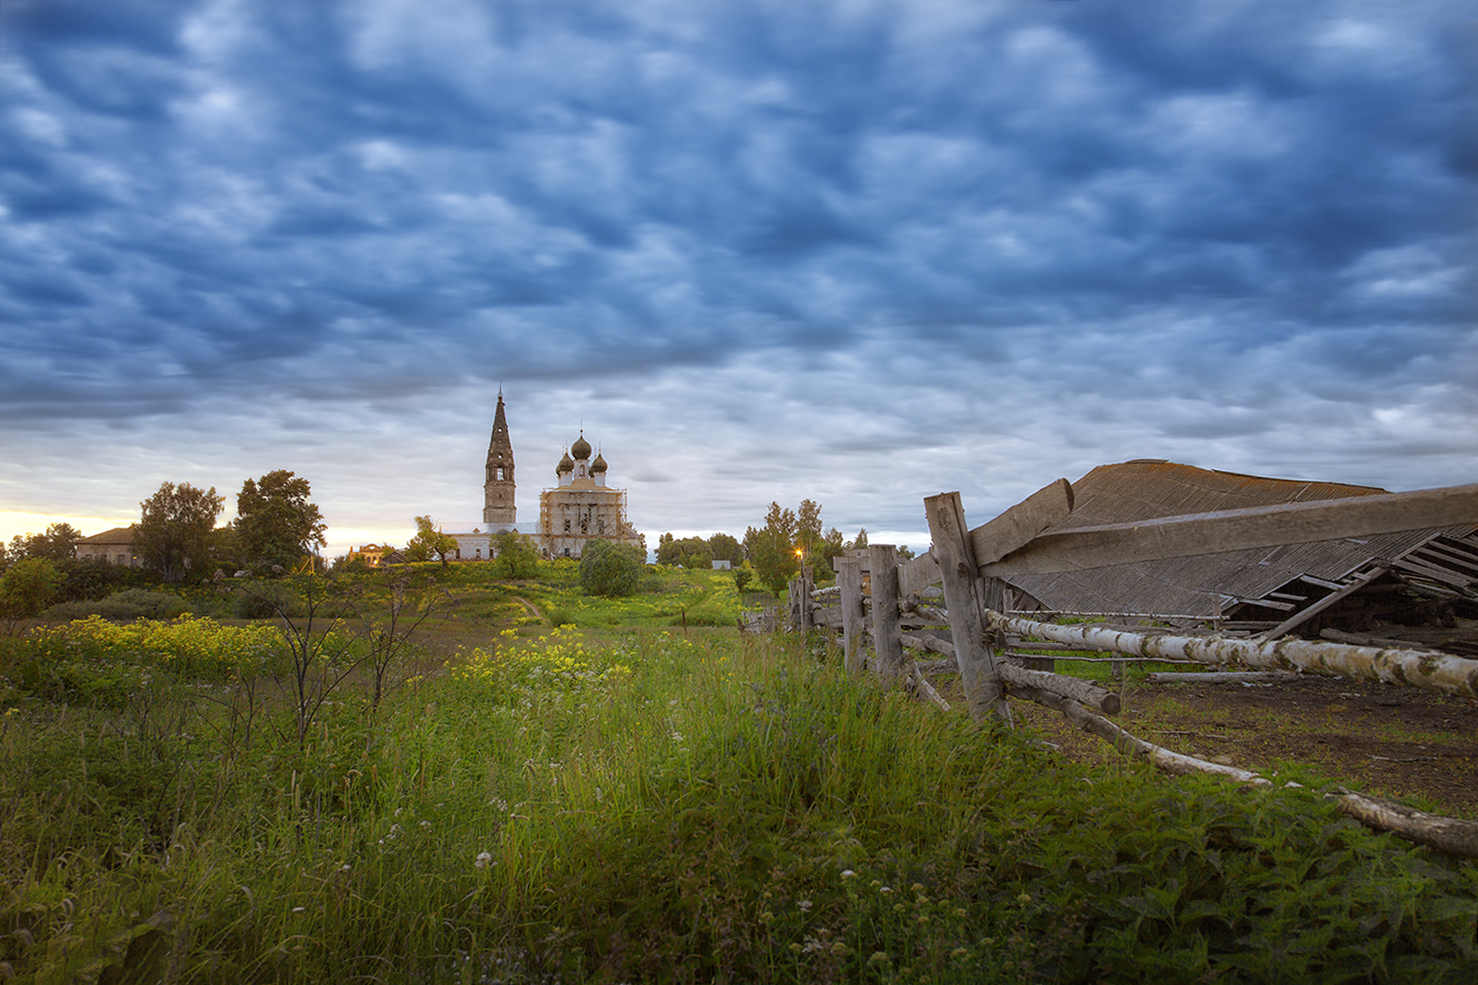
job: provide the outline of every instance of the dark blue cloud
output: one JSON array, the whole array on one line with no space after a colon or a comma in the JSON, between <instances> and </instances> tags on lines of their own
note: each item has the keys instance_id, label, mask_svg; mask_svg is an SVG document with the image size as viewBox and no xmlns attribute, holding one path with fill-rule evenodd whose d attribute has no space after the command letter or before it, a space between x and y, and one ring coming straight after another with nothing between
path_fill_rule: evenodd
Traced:
<instances>
[{"instance_id":1,"label":"dark blue cloud","mask_svg":"<svg viewBox=\"0 0 1478 985\"><path fill-rule=\"evenodd\" d=\"M1279 422L1379 391L1404 409L1381 420L1437 422L1474 371L1477 153L1473 23L1459 2L1258 4L1213 2L717 2L694 5L571 2L255 4L33 0L0 5L0 321L0 418L14 425L46 415L120 423L200 410L237 414L271 392L354 417L362 400L436 400L453 387L594 380L616 392L676 373L742 379L776 368L757 410L714 404L715 421L799 434L798 414L829 411L885 378L903 388L992 385L1082 395L1091 422L1017 421L1042 441L1089 449L1114 441L1274 441ZM901 421L836 446L839 454L910 445L922 425ZM987 428L986 399L910 408L958 427Z\"/></svg>"}]
</instances>

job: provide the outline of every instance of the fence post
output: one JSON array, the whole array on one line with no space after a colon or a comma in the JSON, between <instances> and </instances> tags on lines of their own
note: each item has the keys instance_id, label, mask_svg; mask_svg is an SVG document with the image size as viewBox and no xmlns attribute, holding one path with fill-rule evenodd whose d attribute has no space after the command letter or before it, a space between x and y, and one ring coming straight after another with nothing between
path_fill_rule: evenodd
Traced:
<instances>
[{"instance_id":1,"label":"fence post","mask_svg":"<svg viewBox=\"0 0 1478 985\"><path fill-rule=\"evenodd\" d=\"M802 565L800 572L799 598L800 618L799 626L802 632L807 632L814 626L813 609L811 594L814 588L813 568L809 565Z\"/></svg>"},{"instance_id":2,"label":"fence post","mask_svg":"<svg viewBox=\"0 0 1478 985\"><path fill-rule=\"evenodd\" d=\"M869 555L873 608L873 634L876 654L875 671L884 681L893 682L902 673L903 653L899 615L899 573L896 548L892 545L869 545Z\"/></svg>"},{"instance_id":3,"label":"fence post","mask_svg":"<svg viewBox=\"0 0 1478 985\"><path fill-rule=\"evenodd\" d=\"M864 626L863 619L862 562L861 558L840 556L835 559L838 585L840 589L844 660L845 671L850 675L858 675L863 671L865 656L863 642Z\"/></svg>"},{"instance_id":4,"label":"fence post","mask_svg":"<svg viewBox=\"0 0 1478 985\"><path fill-rule=\"evenodd\" d=\"M958 491L927 497L924 501L933 544L933 551L941 572L956 656L972 718L980 720L990 716L1010 727L1010 710L1003 693L993 646L987 641L984 611L989 604L1004 605L1004 583L992 578L982 585ZM996 597L982 597L983 591Z\"/></svg>"}]
</instances>

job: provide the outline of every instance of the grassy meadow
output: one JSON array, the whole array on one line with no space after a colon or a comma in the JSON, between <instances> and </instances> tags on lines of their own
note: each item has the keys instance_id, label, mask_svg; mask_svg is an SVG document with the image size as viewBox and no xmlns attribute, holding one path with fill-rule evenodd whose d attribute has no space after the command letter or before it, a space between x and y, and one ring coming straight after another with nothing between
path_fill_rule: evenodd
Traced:
<instances>
[{"instance_id":1,"label":"grassy meadow","mask_svg":"<svg viewBox=\"0 0 1478 985\"><path fill-rule=\"evenodd\" d=\"M439 604L409 641L389 631L394 595L380 575L360 579L352 596L276 597L291 621L234 619L232 604L201 593L190 617L122 624L95 619L37 627L0 643L0 979L59 982L1470 982L1478 979L1478 869L1341 819L1308 774L1300 788L1244 789L1208 778L1164 778L1131 761L1090 768L1051 754L1024 732L993 732L841 671L836 654L816 639L740 637L732 578L714 573L653 572L642 596L619 601L581 598L572 565L555 563L537 581L494 583L474 564L414 571L395 618L402 629L427 598Z\"/></svg>"}]
</instances>

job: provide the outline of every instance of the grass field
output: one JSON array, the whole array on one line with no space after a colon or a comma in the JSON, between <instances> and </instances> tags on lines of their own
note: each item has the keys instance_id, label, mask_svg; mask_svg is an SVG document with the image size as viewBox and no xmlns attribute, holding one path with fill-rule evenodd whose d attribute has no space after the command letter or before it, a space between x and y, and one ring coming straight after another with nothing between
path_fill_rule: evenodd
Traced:
<instances>
[{"instance_id":1,"label":"grass field","mask_svg":"<svg viewBox=\"0 0 1478 985\"><path fill-rule=\"evenodd\" d=\"M375 639L321 617L322 647L298 652L267 622L228 624L205 617L124 626L83 621L0 641L0 977L39 982L712 982L1220 982L1475 981L1478 870L1341 819L1306 774L1301 788L1243 789L1212 780L1163 778L1130 761L1084 767L1044 751L1023 734L991 732L841 672L834 654L813 641L738 636L731 579L669 572L640 604L581 599L558 567L537 582L499 584L456 568L416 572L410 600L445 589L447 619L423 622L428 638L396 652L381 702L371 700ZM374 582L360 596L383 624L390 589Z\"/></svg>"}]
</instances>

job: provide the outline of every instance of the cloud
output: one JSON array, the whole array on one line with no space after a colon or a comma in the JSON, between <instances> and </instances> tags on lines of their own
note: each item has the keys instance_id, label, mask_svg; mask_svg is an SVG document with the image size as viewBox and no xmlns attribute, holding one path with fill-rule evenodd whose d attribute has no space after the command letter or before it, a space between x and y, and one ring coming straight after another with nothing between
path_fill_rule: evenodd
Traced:
<instances>
[{"instance_id":1,"label":"cloud","mask_svg":"<svg viewBox=\"0 0 1478 985\"><path fill-rule=\"evenodd\" d=\"M1242 2L1098 4L853 1L413 4L400 0L292 5L31 0L0 7L0 222L0 426L15 473L0 489L43 512L51 498L87 510L48 444L62 439L92 469L115 469L131 503L193 461L224 487L298 459L316 463L356 529L373 528L377 499L358 487L392 473L377 501L389 516L455 508L476 476L491 391L501 382L529 413L528 448L555 455L582 419L604 431L642 522L676 530L725 529L815 491L846 526L918 532L920 489L976 488L981 511L1002 508L1051 479L1123 457L1171 457L1256 472L1319 466L1332 479L1440 485L1470 470L1477 366L1473 212L1478 176L1472 22L1460 4L1431 0L1389 9L1335 0L1292 6ZM471 479L436 463L473 462Z\"/></svg>"}]
</instances>

